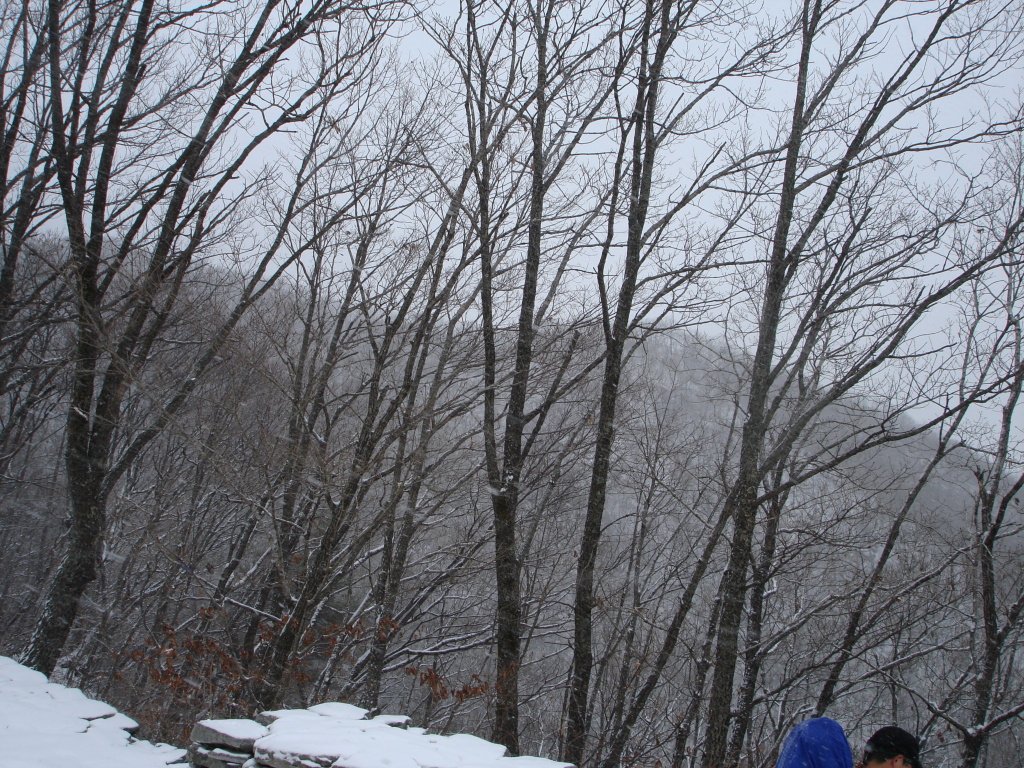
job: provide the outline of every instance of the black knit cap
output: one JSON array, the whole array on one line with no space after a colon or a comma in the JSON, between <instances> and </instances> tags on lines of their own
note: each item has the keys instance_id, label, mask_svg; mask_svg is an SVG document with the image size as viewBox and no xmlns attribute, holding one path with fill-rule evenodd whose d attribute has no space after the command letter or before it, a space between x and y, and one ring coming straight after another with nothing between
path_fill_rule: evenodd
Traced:
<instances>
[{"instance_id":1,"label":"black knit cap","mask_svg":"<svg viewBox=\"0 0 1024 768\"><path fill-rule=\"evenodd\" d=\"M914 768L922 768L920 761L920 746L918 740L908 732L896 726L886 726L875 732L868 741L865 747L865 754L873 759L880 760L887 760L898 755L902 755L907 763Z\"/></svg>"}]
</instances>

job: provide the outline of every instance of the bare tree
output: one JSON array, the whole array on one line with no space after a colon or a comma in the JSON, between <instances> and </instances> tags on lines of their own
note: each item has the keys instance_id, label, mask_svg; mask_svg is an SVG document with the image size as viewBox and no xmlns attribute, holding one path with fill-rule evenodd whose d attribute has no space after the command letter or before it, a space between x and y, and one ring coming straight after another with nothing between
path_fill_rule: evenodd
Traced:
<instances>
[{"instance_id":1,"label":"bare tree","mask_svg":"<svg viewBox=\"0 0 1024 768\"><path fill-rule=\"evenodd\" d=\"M24 657L28 665L51 673L75 618L80 597L95 577L104 538L106 501L119 478L189 397L241 315L280 273L276 262L283 238L299 208L309 169L301 167L281 220L272 223L262 253L234 254L251 264L237 303L195 364L150 422L115 452L125 396L158 346L182 284L197 258L213 258L217 240L239 206L271 180L260 172L241 182L257 149L283 128L326 106L350 81L357 62L369 55L402 8L392 4L353 7L324 2L305 7L274 1L253 14L214 7L195 9L161 8L147 0L102 6L74 3L49 3L44 17L46 113L51 123L50 146L70 249L69 273L76 304L73 386L67 418L65 458L71 504L71 525L67 552L48 589L39 624ZM303 71L289 71L288 54L304 58Z\"/></svg>"},{"instance_id":2,"label":"bare tree","mask_svg":"<svg viewBox=\"0 0 1024 768\"><path fill-rule=\"evenodd\" d=\"M954 264L925 287L909 282L919 259L939 245L943 233L960 215L943 203L916 221L907 239L872 242L883 225L893 234L896 220L877 221L874 202L893 178L891 170L926 151L941 151L958 143L1013 129L1014 122L940 128L909 134L899 130L906 120L949 96L969 91L1001 73L1017 41L1015 34L991 41L984 57L972 56L970 41L986 35L989 13L1000 15L1001 9L984 10L970 3L946 3L921 16L906 17L891 3L852 9L840 3L809 2L802 5L795 21L799 51L794 66L795 92L787 135L780 144L781 176L771 194L777 202L772 229L766 233L765 270L752 332L755 339L738 461L733 481L723 504L732 526L728 568L723 576L722 605L708 705L706 741L702 765L710 768L726 761L741 630L757 516L766 499L794 485L795 477L774 489L764 486L809 423L826 407L867 381L901 350L922 316L992 263L996 254ZM916 43L854 103L847 98L848 89L866 83L857 72L875 39L909 23ZM872 304L874 319L838 367L809 367L834 335L833 325L847 308ZM813 391L813 395L773 438L773 428L790 394ZM835 108L843 115L843 136L817 130L823 121L833 122ZM839 48L827 67L819 68L818 52L825 41ZM864 447L863 438L836 447L831 462ZM893 423L887 415L871 433L882 438ZM827 150L820 142L828 135L840 143ZM816 159L811 167L800 160L809 155Z\"/></svg>"},{"instance_id":3,"label":"bare tree","mask_svg":"<svg viewBox=\"0 0 1024 768\"><path fill-rule=\"evenodd\" d=\"M599 3L588 6L585 15L576 3L545 1L508 5L469 2L461 9L463 30L433 33L460 69L474 188L471 228L480 270L480 302L484 355L483 372L485 473L493 505L497 599L495 626L496 663L494 740L519 753L519 669L522 662L523 606L519 510L529 478L524 476L531 450L552 406L579 377L561 381L576 351L571 339L555 365L556 375L545 391L536 372L538 327L552 319L552 298L565 283L566 266L584 243L589 210L566 203L564 188L570 171L581 166L576 158L612 93L611 78L599 74L610 38L609 9ZM512 365L507 377L507 396L500 349L505 336L510 337ZM501 285L511 279L519 285L509 301ZM506 166L509 156L523 165L510 171ZM536 391L541 401L531 408L527 405ZM570 221L581 228L573 233Z\"/></svg>"},{"instance_id":4,"label":"bare tree","mask_svg":"<svg viewBox=\"0 0 1024 768\"><path fill-rule=\"evenodd\" d=\"M988 440L976 433L963 439L971 452L966 464L976 483L969 531L973 537L964 554L964 562L954 571L963 579L964 636L949 649L967 646L969 662L945 683L931 690L917 691L912 684L906 688L929 712L931 722L957 734L963 743L960 764L966 768L992 763L985 753L995 734L1024 715L1024 704L1015 694L1019 670L1013 660L1020 646L1024 615L1024 594L1019 576L1020 534L1019 495L1024 483L1013 425L1024 379L1020 318L1021 294L1019 251L1024 221L1020 184L1021 154L1017 137L995 150L988 177L994 177L984 199L991 211L956 243L959 250L996 254L998 267L979 277L964 298L961 320L964 342L963 374L999 393L987 407L996 426Z\"/></svg>"},{"instance_id":5,"label":"bare tree","mask_svg":"<svg viewBox=\"0 0 1024 768\"><path fill-rule=\"evenodd\" d=\"M677 217L683 217L703 196L746 165L744 153L720 159L721 148L712 151L697 166L682 194L652 208L652 193L658 165L673 142L710 126L701 119L726 120L732 104L709 106L730 88L739 88L742 78L758 72L778 42L770 36L756 39L749 47L738 41L713 65L683 63L675 58L675 51L687 42L714 35L708 30L729 21L722 11L687 2L650 2L638 5L636 26L621 29L623 57L619 67L629 75L616 83L617 141L613 180L597 274L605 341L604 365L589 494L580 545L574 602L574 639L563 758L580 765L584 761L593 655L592 641L595 568L603 524L621 378L630 340L638 329L658 327L658 313L697 316L703 308L696 300L688 306L679 297L711 267L723 267L734 227L748 203L741 196L716 230L691 234L689 253L657 260L663 239ZM633 723L621 721L612 742L610 761L618 761ZM620 265L616 257L617 227L622 219L626 230ZM617 297L610 296L613 264L619 269ZM621 101L633 98L632 109L622 112Z\"/></svg>"}]
</instances>

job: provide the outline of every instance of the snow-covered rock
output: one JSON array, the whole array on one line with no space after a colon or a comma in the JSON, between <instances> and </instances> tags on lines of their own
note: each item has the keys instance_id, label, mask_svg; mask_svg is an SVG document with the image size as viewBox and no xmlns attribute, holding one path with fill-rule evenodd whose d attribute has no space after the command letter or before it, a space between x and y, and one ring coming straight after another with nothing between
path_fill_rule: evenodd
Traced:
<instances>
[{"instance_id":1,"label":"snow-covered rock","mask_svg":"<svg viewBox=\"0 0 1024 768\"><path fill-rule=\"evenodd\" d=\"M192 741L208 746L219 746L240 751L252 752L254 741L268 734L267 727L255 721L246 719L208 719L199 721L193 728L191 735Z\"/></svg>"},{"instance_id":2,"label":"snow-covered rock","mask_svg":"<svg viewBox=\"0 0 1024 768\"><path fill-rule=\"evenodd\" d=\"M105 703L88 698L80 690L51 683L41 673L31 670L4 656L0 656L0 764L5 768L49 768L60 766L79 768L164 768L170 763L185 761L185 751L174 747L135 739L131 734L139 727L137 723Z\"/></svg>"},{"instance_id":3,"label":"snow-covered rock","mask_svg":"<svg viewBox=\"0 0 1024 768\"><path fill-rule=\"evenodd\" d=\"M254 719L208 719L195 724L187 759L195 768L572 768L567 764L531 757L507 757L504 747L467 734L442 736L409 726L409 718L399 715L368 716L366 709L333 701L301 710L277 710L262 713ZM135 739L131 734L139 725L107 704L88 698L80 690L49 683L43 675L0 655L0 767L5 768L161 768L186 759L185 750Z\"/></svg>"},{"instance_id":4,"label":"snow-covered rock","mask_svg":"<svg viewBox=\"0 0 1024 768\"><path fill-rule=\"evenodd\" d=\"M190 750L190 761L195 768L389 768L572 768L567 764L531 757L507 757L505 748L470 735L460 734L448 736L427 733L424 729L411 727L407 716L384 714L369 718L367 710L346 703L328 702L300 710L276 710L260 713L252 720L201 721L192 735L196 742ZM242 754L224 752L238 749L242 742L232 738L243 735L255 736L251 748L252 762L244 762Z\"/></svg>"},{"instance_id":5,"label":"snow-covered rock","mask_svg":"<svg viewBox=\"0 0 1024 768\"><path fill-rule=\"evenodd\" d=\"M448 736L427 733L424 729L407 727L408 717L383 714L367 720L364 711L346 704L319 704L307 710L282 710L264 714L264 719L269 721L268 734L254 741L254 754L258 765L270 768L572 768L567 764L531 757L507 758L505 748L470 735L460 734Z\"/></svg>"},{"instance_id":6,"label":"snow-covered rock","mask_svg":"<svg viewBox=\"0 0 1024 768\"><path fill-rule=\"evenodd\" d=\"M239 768L247 763L251 765L254 761L250 751L239 751L221 747L206 747L200 744L193 744L189 747L188 754L189 764L193 766L200 766L204 768Z\"/></svg>"}]
</instances>

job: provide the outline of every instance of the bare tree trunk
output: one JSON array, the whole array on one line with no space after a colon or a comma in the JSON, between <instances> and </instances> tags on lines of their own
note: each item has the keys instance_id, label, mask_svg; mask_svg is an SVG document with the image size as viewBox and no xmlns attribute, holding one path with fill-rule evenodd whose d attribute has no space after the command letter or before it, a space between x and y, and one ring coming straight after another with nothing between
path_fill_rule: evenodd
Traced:
<instances>
[{"instance_id":1,"label":"bare tree trunk","mask_svg":"<svg viewBox=\"0 0 1024 768\"><path fill-rule=\"evenodd\" d=\"M284 202L279 230L270 236L227 319L213 332L198 360L145 428L122 423L124 400L159 345L194 257L223 224L227 212L216 208L221 194L237 178L252 152L272 135L333 99L349 75L346 66L377 45L375 36L350 48L340 42L335 59L326 56L287 94L275 90L279 111L223 158L218 149L236 138L237 121L269 81L291 49L311 34L324 35L348 13L323 0L289 11L284 0L270 1L234 41L220 40L234 58L209 64L214 69L170 94L155 95L156 61L214 31L221 9L188 10L189 24L165 23L170 12L147 0L98 7L52 0L46 5L48 100L54 163L71 251L70 277L77 302L75 360L67 422L65 456L71 499L70 548L50 585L41 616L25 657L44 672L51 672L66 641L84 591L94 579L105 532L105 500L120 477L183 406L244 313L282 273L271 269L296 210L305 178ZM122 151L142 154L138 164L128 162ZM161 161L152 163L146 152L160 152ZM154 33L155 26L172 31L165 37ZM115 435L124 448L115 452ZM128 264L137 270L128 279Z\"/></svg>"},{"instance_id":2,"label":"bare tree trunk","mask_svg":"<svg viewBox=\"0 0 1024 768\"><path fill-rule=\"evenodd\" d=\"M741 47L710 73L702 73L699 87L692 92L672 93L667 113L661 103L663 90L677 84L669 62L684 32L723 20L713 12L702 16L700 4L689 0L645 0L634 39L622 45L620 67L623 73L635 56L635 96L630 114L619 116L620 132L607 228L598 268L605 346L605 358L589 491L580 543L573 607L573 651L568 688L563 759L580 765L587 761L587 733L591 704L591 677L594 664L593 635L595 580L614 443L620 383L631 334L656 305L661 293L637 306L637 289L644 263L670 222L709 189L744 166L742 154L717 166L718 151L699 169L686 193L654 218L651 213L652 184L674 130L730 79L745 76L759 67L763 40L756 40L748 50ZM666 635L654 669L608 742L610 753L602 759L607 766L620 758L630 731L674 647L682 621L689 610L689 596L683 599ZM686 268L664 275L663 293L677 291L697 280L710 263L720 257L719 248L739 219L736 212L705 245L705 249L692 252ZM617 295L613 302L609 300L605 272L615 236L615 222L620 216L618 197L620 184L628 190L625 216L627 229Z\"/></svg>"},{"instance_id":3,"label":"bare tree trunk","mask_svg":"<svg viewBox=\"0 0 1024 768\"><path fill-rule=\"evenodd\" d=\"M24 658L29 665L49 675L54 669L76 617L81 596L96 577L105 529L105 500L102 486L106 478L112 439L127 381L126 361L112 360L97 400L95 384L102 354L99 323L102 299L99 270L106 233L104 229L110 172L128 106L140 84L143 54L149 30L152 2L144 2L138 13L120 89L106 126L107 135L103 143L92 210L92 231L87 238L86 207L74 188L74 158L65 143L61 60L62 4L52 0L47 11L49 81L54 153L68 224L77 295L77 343L73 390L68 414L65 456L71 501L71 532L68 549L49 588L39 622ZM129 350L139 342L142 329L136 320L124 339ZM143 308L153 302L152 286L140 296ZM87 25L99 22L95 10ZM81 66L86 66L88 51L83 51Z\"/></svg>"},{"instance_id":4,"label":"bare tree trunk","mask_svg":"<svg viewBox=\"0 0 1024 768\"><path fill-rule=\"evenodd\" d=\"M818 85L810 79L812 54L834 8L818 0L809 0L802 5L797 28L801 39L790 125L784 148L784 162L763 291L758 304L757 342L752 361L736 478L723 504L734 524L728 564L723 579L723 602L708 709L703 768L718 768L726 763L729 732L749 566L763 480L810 417L809 412L786 430L791 436L778 447L768 448L768 435L779 399L771 395L772 387L787 376L777 349L785 300L810 241L832 209L854 165L878 139L877 131L884 108L901 97L901 88L911 80L959 6L944 8L931 19L933 26L916 49L888 79L843 146L840 157L822 174L821 193L794 230L799 195L807 189L800 180L803 145L819 111L831 96L837 80L828 78ZM969 280L982 265L975 262L931 294L923 294L859 362L850 368L823 398L833 400L886 361L927 308ZM881 24L887 9L883 8L867 22L864 33L854 41L846 58L836 66L836 76L861 57L863 48ZM805 330L812 339L822 320L816 317ZM791 352L795 348L791 342L783 347Z\"/></svg>"},{"instance_id":5,"label":"bare tree trunk","mask_svg":"<svg viewBox=\"0 0 1024 768\"><path fill-rule=\"evenodd\" d=\"M750 589L743 677L739 692L739 704L729 746L729 764L738 764L740 759L753 711L754 698L765 650L761 647L765 609L765 593L774 563L780 520L788 498L788 493L778 493L771 500L765 524L764 539L761 546L761 551L753 570ZM781 467L774 474L774 485L778 488L783 474Z\"/></svg>"},{"instance_id":6,"label":"bare tree trunk","mask_svg":"<svg viewBox=\"0 0 1024 768\"><path fill-rule=\"evenodd\" d=\"M1007 345L1013 373L1001 412L999 435L994 455L981 458L982 466L976 470L978 493L976 512L977 540L974 548L977 583L977 603L980 608L981 652L970 704L971 716L969 727L961 729L964 741L961 762L962 768L976 768L999 718L992 715L993 703L996 699L1001 664L1005 663L1005 645L1024 614L1024 590L1008 606L1000 606L1001 583L995 547L1001 538L1010 504L1015 503L1024 487L1024 472L1007 485L1007 465L1010 460L1010 441L1016 409L1024 386L1024 334L1016 305L1020 298L1021 282L1013 270L1006 291L1006 332L1009 337Z\"/></svg>"},{"instance_id":7,"label":"bare tree trunk","mask_svg":"<svg viewBox=\"0 0 1024 768\"><path fill-rule=\"evenodd\" d=\"M655 138L658 97L662 68L674 37L670 32L674 4L648 2L642 32L638 89L635 105L629 120L629 130L623 130L623 142L632 134L628 181L629 185L628 226L625 261L614 317L604 316L606 350L589 493L580 544L573 611L573 652L566 718L566 730L563 760L581 766L585 756L591 674L594 661L592 642L595 569L602 528L615 427L615 417L625 346L631 327L633 303L645 243L644 236L650 199L652 175L658 144ZM613 195L610 216L614 218L617 195ZM606 242L604 252L605 259L611 242Z\"/></svg>"}]
</instances>

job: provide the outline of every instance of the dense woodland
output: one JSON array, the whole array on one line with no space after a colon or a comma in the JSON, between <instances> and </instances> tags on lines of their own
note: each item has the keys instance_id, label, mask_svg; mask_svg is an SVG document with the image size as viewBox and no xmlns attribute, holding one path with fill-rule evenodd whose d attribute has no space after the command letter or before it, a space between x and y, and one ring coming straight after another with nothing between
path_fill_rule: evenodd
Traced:
<instances>
[{"instance_id":1,"label":"dense woodland","mask_svg":"<svg viewBox=\"0 0 1024 768\"><path fill-rule=\"evenodd\" d=\"M1024 7L1018 0L788 0L760 5L730 0L462 0L433 7L403 0L208 0L10 0L0 6L0 651L116 704L144 723L144 735L181 743L194 720L339 699L591 768L770 766L788 728L810 715L840 719L856 749L875 727L895 722L923 736L927 766L1024 766L1024 447L1019 406L1024 378L1024 149L1021 101Z\"/></svg>"}]
</instances>

